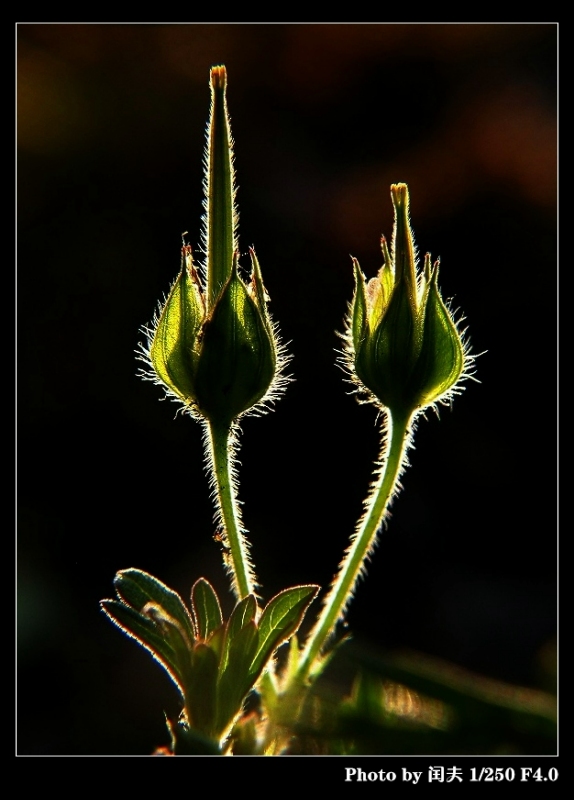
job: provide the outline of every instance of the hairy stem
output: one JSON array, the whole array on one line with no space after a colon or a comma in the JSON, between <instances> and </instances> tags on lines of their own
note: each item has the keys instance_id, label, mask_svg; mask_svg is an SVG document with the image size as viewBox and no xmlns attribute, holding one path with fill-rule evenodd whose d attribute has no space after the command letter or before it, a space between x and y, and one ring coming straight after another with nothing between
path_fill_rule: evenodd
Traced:
<instances>
[{"instance_id":1,"label":"hairy stem","mask_svg":"<svg viewBox=\"0 0 574 800\"><path fill-rule=\"evenodd\" d=\"M236 491L236 484L233 460L237 441L236 433L232 423L228 424L209 423L208 434L213 476L213 482L218 504L221 522L224 528L224 545L226 549L224 559L232 578L232 588L239 601L250 594L255 594L256 582L249 556L249 546L244 533Z\"/></svg>"},{"instance_id":2,"label":"hairy stem","mask_svg":"<svg viewBox=\"0 0 574 800\"><path fill-rule=\"evenodd\" d=\"M386 515L389 504L398 487L398 481L406 463L406 452L409 445L411 416L401 417L386 410L386 423L383 427L384 438L380 460L381 466L371 492L365 503L365 512L359 522L331 588L324 602L322 612L308 638L296 674L296 681L305 681L314 671L315 661L333 634L336 623L344 617L346 609L352 597L357 581L365 567L365 561L372 550L378 533Z\"/></svg>"}]
</instances>

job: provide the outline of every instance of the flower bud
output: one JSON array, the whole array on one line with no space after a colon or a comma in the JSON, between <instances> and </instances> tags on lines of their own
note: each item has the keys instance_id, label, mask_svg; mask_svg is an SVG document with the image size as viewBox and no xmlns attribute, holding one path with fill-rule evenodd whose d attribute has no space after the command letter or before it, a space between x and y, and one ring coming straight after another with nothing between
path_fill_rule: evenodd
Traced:
<instances>
[{"instance_id":1,"label":"flower bud","mask_svg":"<svg viewBox=\"0 0 574 800\"><path fill-rule=\"evenodd\" d=\"M457 384L465 375L465 366L469 359L466 345L449 308L442 299L438 286L439 260L432 266L430 255L425 256L423 271L417 271L415 246L409 218L409 192L405 183L390 186L395 218L391 253L383 236L382 245L384 264L378 275L367 283L357 261L353 259L355 274L355 291L347 324L346 364L353 380L371 399L395 413L408 416L416 411L448 399L456 390Z\"/></svg>"},{"instance_id":2,"label":"flower bud","mask_svg":"<svg viewBox=\"0 0 574 800\"><path fill-rule=\"evenodd\" d=\"M180 401L191 414L220 425L230 425L237 417L275 397L287 381L281 374L286 358L267 309L268 300L255 252L251 249L251 270L248 280L244 281L239 272L232 142L226 99L226 69L221 66L211 69L211 109L207 137L205 189L206 193L203 244L206 255L205 269L196 270L189 245L183 246L181 271L157 317L148 331L148 347L143 356L152 369L143 376L163 385L168 394Z\"/></svg>"},{"instance_id":3,"label":"flower bud","mask_svg":"<svg viewBox=\"0 0 574 800\"><path fill-rule=\"evenodd\" d=\"M237 273L237 259L235 257L232 274L200 332L201 339L200 350L195 379L196 399L200 412L212 421L229 422L258 403L266 393L271 385L275 374L277 359L273 336L273 329L268 316L265 300L261 301L259 292L251 290L256 279L252 278L251 288L245 285ZM252 250L252 263L258 263Z\"/></svg>"}]
</instances>

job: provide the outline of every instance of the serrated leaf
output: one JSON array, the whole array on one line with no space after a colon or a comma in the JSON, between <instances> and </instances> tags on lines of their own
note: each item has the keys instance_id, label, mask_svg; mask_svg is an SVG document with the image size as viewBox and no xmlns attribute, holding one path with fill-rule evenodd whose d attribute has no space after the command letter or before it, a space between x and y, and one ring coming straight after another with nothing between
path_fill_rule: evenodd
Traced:
<instances>
[{"instance_id":1,"label":"serrated leaf","mask_svg":"<svg viewBox=\"0 0 574 800\"><path fill-rule=\"evenodd\" d=\"M175 684L184 699L185 699L185 680L180 667L177 656L173 648L165 639L158 630L156 624L148 617L139 613L125 603L110 599L101 601L102 609L115 625L119 627L126 635L135 640L149 652L161 665Z\"/></svg>"},{"instance_id":2,"label":"serrated leaf","mask_svg":"<svg viewBox=\"0 0 574 800\"><path fill-rule=\"evenodd\" d=\"M147 604L151 602L161 607L179 623L191 643L195 640L191 617L179 594L174 591L153 576L141 570L132 568L118 572L114 580L114 585L119 597L128 605L133 607L139 613Z\"/></svg>"},{"instance_id":3,"label":"serrated leaf","mask_svg":"<svg viewBox=\"0 0 574 800\"><path fill-rule=\"evenodd\" d=\"M191 596L192 610L194 617L197 638L204 641L208 639L214 631L220 627L223 622L221 609L217 595L210 583L205 578L201 578L192 586Z\"/></svg>"},{"instance_id":4,"label":"serrated leaf","mask_svg":"<svg viewBox=\"0 0 574 800\"><path fill-rule=\"evenodd\" d=\"M274 597L267 605L263 612L258 626L259 630L259 641L258 650L253 661L250 672L251 678L255 680L274 651L293 634L297 631L308 607L319 592L319 587L315 585L305 585L284 590Z\"/></svg>"}]
</instances>

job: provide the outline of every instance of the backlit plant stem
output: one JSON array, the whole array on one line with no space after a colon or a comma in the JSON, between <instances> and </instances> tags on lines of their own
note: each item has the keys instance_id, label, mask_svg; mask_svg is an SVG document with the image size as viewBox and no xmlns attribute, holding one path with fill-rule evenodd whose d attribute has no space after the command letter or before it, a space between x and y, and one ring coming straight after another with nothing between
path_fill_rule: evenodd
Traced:
<instances>
[{"instance_id":1,"label":"backlit plant stem","mask_svg":"<svg viewBox=\"0 0 574 800\"><path fill-rule=\"evenodd\" d=\"M365 567L365 562L373 549L377 535L383 523L390 503L398 488L398 482L406 463L406 454L410 439L410 425L413 415L401 416L386 409L386 423L383 427L384 440L380 462L382 466L365 505L365 512L358 524L350 545L340 566L339 571L324 602L323 609L316 624L308 637L296 674L296 681L304 681L315 672L315 663L327 643L334 633L336 623L344 618L346 609L353 595L356 584Z\"/></svg>"},{"instance_id":2,"label":"backlit plant stem","mask_svg":"<svg viewBox=\"0 0 574 800\"><path fill-rule=\"evenodd\" d=\"M256 582L249 556L248 543L244 535L236 489L236 479L233 460L237 442L232 423L228 424L208 423L208 445L213 474L213 486L219 508L220 518L224 531L225 561L231 576L233 590L239 601L250 594L255 594Z\"/></svg>"}]
</instances>

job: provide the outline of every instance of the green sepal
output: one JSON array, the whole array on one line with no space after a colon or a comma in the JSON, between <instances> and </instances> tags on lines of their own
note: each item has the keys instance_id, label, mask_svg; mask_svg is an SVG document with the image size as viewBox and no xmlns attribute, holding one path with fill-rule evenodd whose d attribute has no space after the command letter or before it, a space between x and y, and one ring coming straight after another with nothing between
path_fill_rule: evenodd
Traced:
<instances>
[{"instance_id":1,"label":"green sepal","mask_svg":"<svg viewBox=\"0 0 574 800\"><path fill-rule=\"evenodd\" d=\"M116 625L128 636L134 639L142 646L149 651L154 658L166 671L185 700L186 692L186 676L182 672L178 657L171 644L167 642L155 623L151 618L140 613L124 603L113 599L102 600L100 606L112 622Z\"/></svg>"},{"instance_id":2,"label":"green sepal","mask_svg":"<svg viewBox=\"0 0 574 800\"><path fill-rule=\"evenodd\" d=\"M155 330L149 353L151 363L158 377L171 391L188 405L193 405L195 396L194 377L198 356L198 335L204 320L205 313L204 304L198 277L192 262L190 249L184 247L182 251L182 267L163 307Z\"/></svg>"},{"instance_id":3,"label":"green sepal","mask_svg":"<svg viewBox=\"0 0 574 800\"><path fill-rule=\"evenodd\" d=\"M276 353L273 338L269 331L263 314L237 272L237 258L236 254L231 276L224 288L203 328L201 349L195 381L196 397L200 412L213 423L226 424L256 404L267 392L274 378L276 366Z\"/></svg>"},{"instance_id":4,"label":"green sepal","mask_svg":"<svg viewBox=\"0 0 574 800\"><path fill-rule=\"evenodd\" d=\"M315 585L304 585L290 588L282 591L269 602L263 612L259 621L259 645L251 666L250 672L251 680L255 681L275 650L298 630L307 609L318 593L319 587Z\"/></svg>"},{"instance_id":5,"label":"green sepal","mask_svg":"<svg viewBox=\"0 0 574 800\"><path fill-rule=\"evenodd\" d=\"M191 596L192 609L195 626L196 637L203 641L208 640L215 630L221 627L223 622L222 614L219 600L215 591L209 582L203 578L199 578L192 587Z\"/></svg>"},{"instance_id":6,"label":"green sepal","mask_svg":"<svg viewBox=\"0 0 574 800\"><path fill-rule=\"evenodd\" d=\"M177 593L153 576L139 569L131 568L117 572L114 581L114 586L118 595L127 605L131 606L137 611L141 612L148 603L153 603L162 608L179 623L192 644L195 637L191 617L181 597Z\"/></svg>"},{"instance_id":7,"label":"green sepal","mask_svg":"<svg viewBox=\"0 0 574 800\"><path fill-rule=\"evenodd\" d=\"M373 332L371 351L374 362L378 365L377 375L372 377L376 382L384 403L392 409L397 402L402 402L407 383L415 362L415 322L408 287L405 282L396 284L385 312L379 325Z\"/></svg>"},{"instance_id":8,"label":"green sepal","mask_svg":"<svg viewBox=\"0 0 574 800\"><path fill-rule=\"evenodd\" d=\"M395 284L395 278L393 264L385 236L381 237L381 247L383 255L383 266L379 271L377 279L381 286L380 299L380 304L372 309L371 323L373 326L383 313L384 309L388 304Z\"/></svg>"},{"instance_id":9,"label":"green sepal","mask_svg":"<svg viewBox=\"0 0 574 800\"><path fill-rule=\"evenodd\" d=\"M268 296L263 282L261 270L254 248L249 249L252 268L251 275L250 293L254 300L260 312L262 321L264 323L270 338L274 338L274 332L267 308Z\"/></svg>"},{"instance_id":10,"label":"green sepal","mask_svg":"<svg viewBox=\"0 0 574 800\"><path fill-rule=\"evenodd\" d=\"M438 262L435 267L428 286L426 301L422 309L424 316L421 324L422 332L422 344L411 382L418 390L418 406L429 405L455 385L463 372L464 364L464 351L460 336L442 299L437 286Z\"/></svg>"},{"instance_id":11,"label":"green sepal","mask_svg":"<svg viewBox=\"0 0 574 800\"><path fill-rule=\"evenodd\" d=\"M353 262L355 281L355 290L351 307L351 323L353 343L355 352L359 352L365 339L365 334L367 327L367 305L365 293L365 280L357 259L353 258Z\"/></svg>"},{"instance_id":12,"label":"green sepal","mask_svg":"<svg viewBox=\"0 0 574 800\"><path fill-rule=\"evenodd\" d=\"M382 317L359 348L355 348L355 368L356 374L363 384L386 406L393 410L409 401L406 397L410 375L415 363L413 349L415 338L415 325L407 287L402 283L395 286Z\"/></svg>"}]
</instances>

